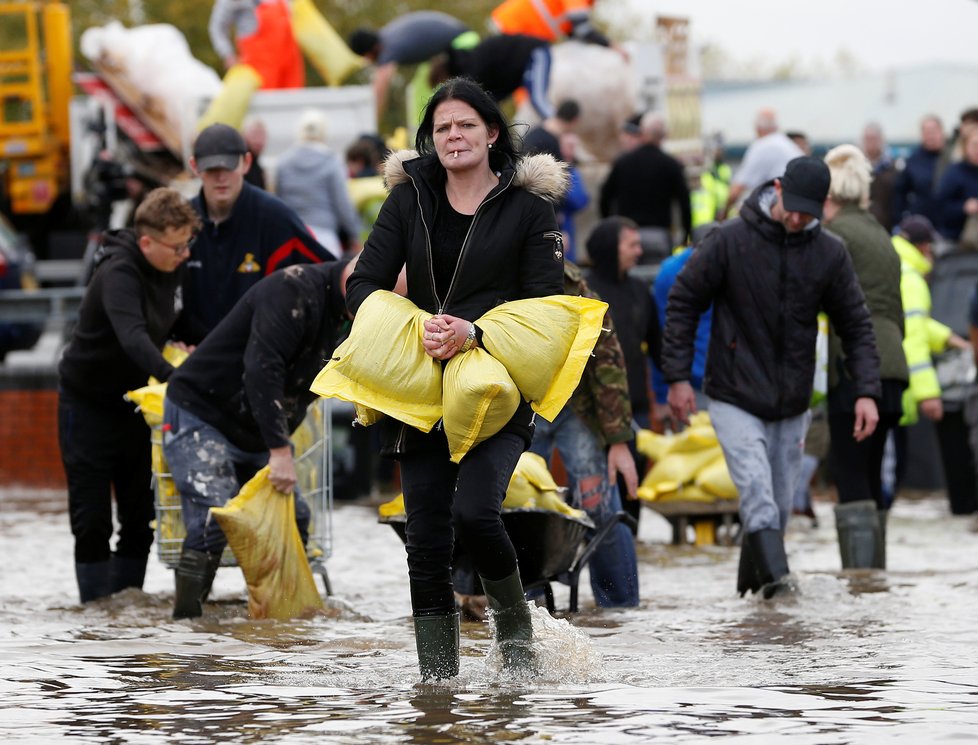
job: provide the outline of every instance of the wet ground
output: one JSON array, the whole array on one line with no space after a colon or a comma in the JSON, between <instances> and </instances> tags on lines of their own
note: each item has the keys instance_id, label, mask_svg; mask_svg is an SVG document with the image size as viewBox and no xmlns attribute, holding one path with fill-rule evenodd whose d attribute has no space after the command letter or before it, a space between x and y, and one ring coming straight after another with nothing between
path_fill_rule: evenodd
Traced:
<instances>
[{"instance_id":1,"label":"wet ground","mask_svg":"<svg viewBox=\"0 0 978 745\"><path fill-rule=\"evenodd\" d=\"M535 622L544 673L534 680L516 680L501 672L484 623L463 624L461 676L448 685L418 683L403 548L391 528L376 524L376 508L346 504L335 508L333 554L327 564L334 591L328 616L288 622L248 620L244 581L236 568L221 569L203 620L171 621L172 573L153 556L143 592L132 590L84 607L77 604L64 495L0 493L0 661L0 738L4 742L125 743L289 742L308 743L693 743L720 736L733 743L925 743L978 741L978 537L971 518L952 518L941 498L899 502L890 520L889 572L840 573L831 505L817 502L818 528L803 518L789 527L788 550L800 593L772 603L734 593L737 548L671 547L669 525L646 509L640 530L641 608L624 611L593 610L586 577L581 580L582 613L554 620L538 609ZM557 606L567 608L568 587L557 584Z\"/></svg>"}]
</instances>

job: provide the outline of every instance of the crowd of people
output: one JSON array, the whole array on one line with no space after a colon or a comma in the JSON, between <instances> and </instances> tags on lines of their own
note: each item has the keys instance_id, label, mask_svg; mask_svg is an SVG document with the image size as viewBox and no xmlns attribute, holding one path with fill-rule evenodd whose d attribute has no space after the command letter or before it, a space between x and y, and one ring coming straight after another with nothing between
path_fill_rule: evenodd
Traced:
<instances>
[{"instance_id":1,"label":"crowd of people","mask_svg":"<svg viewBox=\"0 0 978 745\"><path fill-rule=\"evenodd\" d=\"M793 590L784 535L798 493L812 476L803 457L813 406L821 312L828 316L825 400L831 478L837 490L836 523L843 568L885 568L886 516L893 500L883 461L888 442L895 442L897 483L907 458L905 424L944 415L933 355L948 347L971 349L969 341L932 318L927 279L939 243L978 250L978 113L965 111L951 147L936 116L923 118L920 147L898 164L888 154L880 125L867 124L860 144L842 144L815 158L805 138L782 133L773 110L758 112L755 139L735 170L715 151L711 162L691 167L667 152L667 122L658 112L638 112L621 131L622 148L596 195L601 218L577 245L572 218L590 199L574 160L579 103L549 100L546 83L553 31L607 46L591 24L587 0L506 0L492 17L504 34L481 41L452 17L428 11L409 14L378 30L358 29L350 47L374 62L377 103L382 106L397 65L427 63L434 90L420 114L414 150L387 155L373 132L361 138L342 156L330 149L326 116L311 110L299 119L295 142L268 179L258 162L265 137L261 123L210 125L195 138L190 166L202 186L189 203L168 187L149 192L134 214L133 227L105 234L74 334L60 364L59 436L68 484L77 581L83 603L142 583L151 542L150 435L122 396L153 378L168 382L162 445L179 492L187 535L175 574L174 618L200 617L227 539L207 510L225 504L265 464L276 489L295 498L298 530L306 539L310 512L298 491L290 437L314 396L308 387L370 295L393 289L431 315L417 343L439 364L485 346L476 319L501 302L566 294L600 298L609 305L601 335L573 396L552 422L541 420L524 400L502 429L453 463L442 427L426 433L389 417L383 423L382 453L396 461L407 517L405 539L419 664L423 679L453 677L458 671L460 622L451 564L456 543L463 546L487 598L506 667L526 673L534 669L533 631L516 552L500 516L507 487L522 451L561 456L573 499L600 529L625 509L638 518L636 487L648 464L634 446L638 428L682 427L696 410L707 408L738 494L743 537L736 589L770 598ZM590 582L598 607L630 607L640 603L635 539L625 520L608 537L590 559ZM251 36L280 31L283 2L267 0L241 16L235 3L217 2L211 32L228 65L261 47ZM498 103L525 85L543 122L520 140ZM346 182L382 175L389 193L371 207L353 204ZM177 370L162 355L167 341L190 353ZM661 265L653 286L630 271L641 262ZM553 15L542 36L530 21L545 11ZM978 344L978 297L972 302L972 343ZM113 549L112 496L121 528ZM295 73L284 56L280 73L293 85ZM486 63L503 54L511 70ZM237 23L237 48L226 34Z\"/></svg>"}]
</instances>

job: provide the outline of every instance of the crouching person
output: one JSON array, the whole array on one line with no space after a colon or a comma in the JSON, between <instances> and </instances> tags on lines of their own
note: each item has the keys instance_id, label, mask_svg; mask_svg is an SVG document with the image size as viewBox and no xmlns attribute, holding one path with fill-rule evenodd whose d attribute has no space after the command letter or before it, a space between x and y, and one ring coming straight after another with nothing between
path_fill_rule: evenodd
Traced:
<instances>
[{"instance_id":1,"label":"crouching person","mask_svg":"<svg viewBox=\"0 0 978 745\"><path fill-rule=\"evenodd\" d=\"M269 464L271 483L281 492L294 495L299 532L304 544L308 536L310 508L295 491L297 476L289 437L300 423L315 395L308 388L334 349L338 328L345 318L345 281L353 267L347 262L292 266L269 275L248 291L170 379L165 403L163 447L181 502L186 534L176 574L174 618L200 617L227 541L216 520L210 519L209 508L223 506L261 468Z\"/></svg>"},{"instance_id":2,"label":"crouching person","mask_svg":"<svg viewBox=\"0 0 978 745\"><path fill-rule=\"evenodd\" d=\"M126 392L145 386L150 375L165 382L174 370L160 352L182 316L182 266L189 255L189 241L200 222L194 210L175 190L156 189L147 196L135 213L135 228L107 232L94 258L94 273L81 306L77 326L60 362L58 418L60 448L67 482L77 584L82 602L92 601L129 587L141 588L152 541L153 498L151 488L151 435L143 418L124 397ZM112 497L114 490L119 531L114 553L110 546L113 530Z\"/></svg>"}]
</instances>

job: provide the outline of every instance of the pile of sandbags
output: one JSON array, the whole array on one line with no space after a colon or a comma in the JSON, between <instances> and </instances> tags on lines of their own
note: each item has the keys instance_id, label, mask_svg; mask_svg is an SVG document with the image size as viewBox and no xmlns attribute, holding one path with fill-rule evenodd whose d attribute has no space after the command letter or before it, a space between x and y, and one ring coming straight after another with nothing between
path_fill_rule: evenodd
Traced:
<instances>
[{"instance_id":1,"label":"pile of sandbags","mask_svg":"<svg viewBox=\"0 0 978 745\"><path fill-rule=\"evenodd\" d=\"M548 510L560 513L579 520L588 520L586 513L567 504L561 496L561 489L554 480L543 458L537 454L524 452L521 456L510 481L502 507L506 510ZM378 513L382 519L402 516L405 512L402 493L392 500L379 506Z\"/></svg>"},{"instance_id":2,"label":"pile of sandbags","mask_svg":"<svg viewBox=\"0 0 978 745\"><path fill-rule=\"evenodd\" d=\"M730 476L714 430L706 412L700 412L690 417L690 426L678 434L662 435L643 429L637 435L636 448L655 464L643 479L638 491L639 498L651 501L685 501L712 502L722 499L735 499L738 495Z\"/></svg>"}]
</instances>

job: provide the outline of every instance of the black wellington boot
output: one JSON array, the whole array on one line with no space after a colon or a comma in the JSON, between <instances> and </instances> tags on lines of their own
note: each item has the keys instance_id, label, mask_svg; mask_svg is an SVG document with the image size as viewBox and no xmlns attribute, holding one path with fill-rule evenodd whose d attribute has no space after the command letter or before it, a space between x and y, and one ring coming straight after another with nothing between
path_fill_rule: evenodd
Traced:
<instances>
[{"instance_id":1,"label":"black wellington boot","mask_svg":"<svg viewBox=\"0 0 978 745\"><path fill-rule=\"evenodd\" d=\"M111 586L110 567L112 563L108 560L96 562L75 563L76 580L79 590L80 602L85 603L110 595L112 591Z\"/></svg>"},{"instance_id":2,"label":"black wellington boot","mask_svg":"<svg viewBox=\"0 0 978 745\"><path fill-rule=\"evenodd\" d=\"M889 510L885 509L877 510L880 532L880 536L874 560L874 568L886 569L886 553L887 523Z\"/></svg>"},{"instance_id":3,"label":"black wellington boot","mask_svg":"<svg viewBox=\"0 0 978 745\"><path fill-rule=\"evenodd\" d=\"M841 560L843 569L883 568L878 564L882 559L880 553L882 541L880 522L876 503L870 499L835 505L835 516Z\"/></svg>"},{"instance_id":4,"label":"black wellington boot","mask_svg":"<svg viewBox=\"0 0 978 745\"><path fill-rule=\"evenodd\" d=\"M502 653L505 667L516 672L530 673L535 671L535 656L532 646L532 622L518 569L504 579L493 581L480 576L495 625L497 643Z\"/></svg>"},{"instance_id":5,"label":"black wellington boot","mask_svg":"<svg viewBox=\"0 0 978 745\"><path fill-rule=\"evenodd\" d=\"M755 561L748 540L745 535L742 539L737 580L737 590L742 598L748 590L752 593L756 593L762 586Z\"/></svg>"},{"instance_id":6,"label":"black wellington boot","mask_svg":"<svg viewBox=\"0 0 978 745\"><path fill-rule=\"evenodd\" d=\"M141 589L144 581L148 557L137 558L121 556L113 554L110 561L111 592L115 593L130 587Z\"/></svg>"},{"instance_id":7,"label":"black wellington boot","mask_svg":"<svg viewBox=\"0 0 978 745\"><path fill-rule=\"evenodd\" d=\"M789 572L782 531L775 529L764 529L748 534L747 537L762 585L761 589L764 599L769 599L779 594L790 592L792 588L787 578Z\"/></svg>"},{"instance_id":8,"label":"black wellington boot","mask_svg":"<svg viewBox=\"0 0 978 745\"><path fill-rule=\"evenodd\" d=\"M455 677L459 671L459 649L460 617L458 612L447 614L414 617L417 650L422 681Z\"/></svg>"},{"instance_id":9,"label":"black wellington boot","mask_svg":"<svg viewBox=\"0 0 978 745\"><path fill-rule=\"evenodd\" d=\"M183 548L179 563L175 571L175 597L173 619L195 618L202 616L205 590L209 590L214 578L220 557L205 552Z\"/></svg>"}]
</instances>

